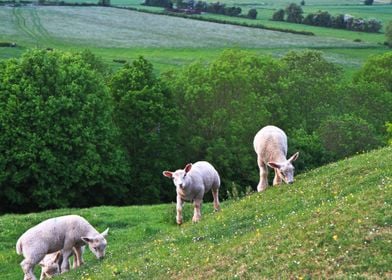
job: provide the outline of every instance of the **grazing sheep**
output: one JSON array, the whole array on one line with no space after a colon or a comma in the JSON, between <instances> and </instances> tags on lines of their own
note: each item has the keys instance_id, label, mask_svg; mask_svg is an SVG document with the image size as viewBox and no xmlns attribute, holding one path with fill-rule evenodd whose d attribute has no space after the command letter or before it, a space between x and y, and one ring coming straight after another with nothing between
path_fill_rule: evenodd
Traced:
<instances>
[{"instance_id":1,"label":"grazing sheep","mask_svg":"<svg viewBox=\"0 0 392 280\"><path fill-rule=\"evenodd\" d=\"M253 144L255 151L257 154L257 160L260 171L260 180L257 189L260 192L265 190L268 185L268 166L275 169L275 176L273 181L273 185L281 184L282 180L288 184L292 184L294 180L294 168L292 164L299 156L299 152L296 153L288 159L286 159L287 153L287 137L283 130L274 126L265 126L255 136Z\"/></svg>"},{"instance_id":2,"label":"grazing sheep","mask_svg":"<svg viewBox=\"0 0 392 280\"><path fill-rule=\"evenodd\" d=\"M104 258L107 241L105 239L109 229L107 229L101 234L97 231L82 217L75 215L69 215L49 219L42 222L26 231L18 240L16 246L16 251L19 255L23 254L24 260L20 263L24 274L24 280L34 280L36 279L33 273L34 266L38 263L48 254L62 250L63 260L61 266L61 273L65 272L69 270L69 258L74 251L80 266L82 262L82 245L88 244L90 249L98 259Z\"/></svg>"},{"instance_id":3,"label":"grazing sheep","mask_svg":"<svg viewBox=\"0 0 392 280\"><path fill-rule=\"evenodd\" d=\"M218 193L220 185L220 178L218 173L212 165L205 161L200 161L193 164L191 163L187 164L184 169L179 169L174 172L168 171L164 171L163 174L165 177L172 178L177 192L177 213L176 220L179 225L183 223L182 210L183 205L186 200L194 202L194 215L192 219L193 222L198 222L201 217L201 205L204 194L211 189L213 194L215 211L220 209Z\"/></svg>"},{"instance_id":4,"label":"grazing sheep","mask_svg":"<svg viewBox=\"0 0 392 280\"><path fill-rule=\"evenodd\" d=\"M45 255L44 259L38 264L41 266L41 275L40 280L43 280L59 274L61 273L61 266L63 259L62 251L61 250L54 253L49 254ZM74 246L73 251L74 259L73 264L73 268L76 268L82 265L84 262L82 258L82 255L84 251L85 246L81 246L81 251L78 251Z\"/></svg>"},{"instance_id":5,"label":"grazing sheep","mask_svg":"<svg viewBox=\"0 0 392 280\"><path fill-rule=\"evenodd\" d=\"M52 276L60 274L61 269L60 268L63 259L61 250L54 253L48 254L43 258L39 264L41 267L41 273L40 280L49 279L47 278L52 278Z\"/></svg>"}]
</instances>

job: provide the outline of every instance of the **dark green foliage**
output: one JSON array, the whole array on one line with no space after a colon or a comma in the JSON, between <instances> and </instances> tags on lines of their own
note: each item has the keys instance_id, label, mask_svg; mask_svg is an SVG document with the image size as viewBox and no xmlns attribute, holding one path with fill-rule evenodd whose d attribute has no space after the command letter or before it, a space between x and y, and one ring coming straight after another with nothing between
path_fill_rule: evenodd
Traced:
<instances>
[{"instance_id":1,"label":"dark green foliage","mask_svg":"<svg viewBox=\"0 0 392 280\"><path fill-rule=\"evenodd\" d=\"M110 82L110 89L115 102L114 119L121 132L121 141L127 152L129 163L131 167L131 183L126 202L134 204L155 203L168 200L174 196L175 192L171 190L172 186L161 176L162 171L170 167L169 163L176 162L175 154L171 154L176 150L177 136L177 115L171 95L162 83L154 76L152 64L141 57L131 64L127 64L114 75Z\"/></svg>"},{"instance_id":2,"label":"dark green foliage","mask_svg":"<svg viewBox=\"0 0 392 280\"><path fill-rule=\"evenodd\" d=\"M127 167L124 155L116 144L117 132L111 119L112 109L109 96L101 76L86 63L82 55L47 51L34 50L27 53L20 59L6 61L0 64L0 193L2 203L0 211L29 211L56 207L83 206L106 203L115 203L121 201L125 190Z\"/></svg>"},{"instance_id":3,"label":"dark green foliage","mask_svg":"<svg viewBox=\"0 0 392 280\"><path fill-rule=\"evenodd\" d=\"M376 148L381 144L377 137L373 128L370 124L363 119L354 115L345 114L341 116L331 116L322 123L319 129L319 133L324 146L332 154L335 159L337 159L352 155L356 153L365 151Z\"/></svg>"},{"instance_id":4,"label":"dark green foliage","mask_svg":"<svg viewBox=\"0 0 392 280\"><path fill-rule=\"evenodd\" d=\"M257 10L253 8L249 10L247 16L248 18L252 19L256 19L257 17Z\"/></svg>"},{"instance_id":5,"label":"dark green foliage","mask_svg":"<svg viewBox=\"0 0 392 280\"><path fill-rule=\"evenodd\" d=\"M373 5L374 0L364 0L364 4L367 5Z\"/></svg>"},{"instance_id":6,"label":"dark green foliage","mask_svg":"<svg viewBox=\"0 0 392 280\"><path fill-rule=\"evenodd\" d=\"M154 6L168 8L172 8L173 4L172 1L168 0L145 0L144 5L149 6Z\"/></svg>"},{"instance_id":7,"label":"dark green foliage","mask_svg":"<svg viewBox=\"0 0 392 280\"><path fill-rule=\"evenodd\" d=\"M286 21L288 22L297 23L301 23L303 19L303 12L302 7L294 3L292 3L287 6L285 10L287 17Z\"/></svg>"},{"instance_id":8,"label":"dark green foliage","mask_svg":"<svg viewBox=\"0 0 392 280\"><path fill-rule=\"evenodd\" d=\"M282 9L280 9L274 13L272 17L272 20L277 21L284 21L285 11Z\"/></svg>"},{"instance_id":9,"label":"dark green foliage","mask_svg":"<svg viewBox=\"0 0 392 280\"><path fill-rule=\"evenodd\" d=\"M391 48L392 48L392 21L389 21L389 22L385 29L385 34L388 46Z\"/></svg>"}]
</instances>

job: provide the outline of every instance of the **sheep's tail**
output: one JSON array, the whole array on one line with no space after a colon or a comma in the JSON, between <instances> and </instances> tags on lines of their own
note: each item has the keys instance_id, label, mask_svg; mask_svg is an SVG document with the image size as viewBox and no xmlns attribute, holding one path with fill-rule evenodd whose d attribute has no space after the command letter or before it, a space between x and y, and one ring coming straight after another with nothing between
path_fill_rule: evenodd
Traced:
<instances>
[{"instance_id":1,"label":"sheep's tail","mask_svg":"<svg viewBox=\"0 0 392 280\"><path fill-rule=\"evenodd\" d=\"M16 251L18 255L22 255L23 251L22 247L22 243L20 239L17 241L16 247Z\"/></svg>"}]
</instances>

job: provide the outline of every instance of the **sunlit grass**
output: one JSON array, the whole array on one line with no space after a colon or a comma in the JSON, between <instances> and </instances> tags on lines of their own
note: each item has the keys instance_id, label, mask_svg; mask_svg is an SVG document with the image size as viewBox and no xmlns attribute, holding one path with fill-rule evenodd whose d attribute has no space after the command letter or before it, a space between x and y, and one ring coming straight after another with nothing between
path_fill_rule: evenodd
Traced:
<instances>
[{"instance_id":1,"label":"sunlit grass","mask_svg":"<svg viewBox=\"0 0 392 280\"><path fill-rule=\"evenodd\" d=\"M241 199L223 202L221 212L214 213L210 203L204 203L202 221L196 225L191 223L192 207L188 202L185 209L185 224L178 227L175 223L175 204L127 207L100 207L88 209L65 209L27 215L7 215L0 217L0 259L3 264L0 273L11 280L22 278L18 263L22 260L14 251L15 242L20 234L28 228L46 218L71 213L83 215L99 230L111 227L108 239L107 257L102 261L95 260L90 251L86 251L86 265L76 270L63 275L58 279L232 279L237 277L241 279L340 278L386 279L391 276L392 266L391 258L392 242L392 148L384 148L322 167L296 177L295 185L268 188L264 193L254 193Z\"/></svg>"}]
</instances>

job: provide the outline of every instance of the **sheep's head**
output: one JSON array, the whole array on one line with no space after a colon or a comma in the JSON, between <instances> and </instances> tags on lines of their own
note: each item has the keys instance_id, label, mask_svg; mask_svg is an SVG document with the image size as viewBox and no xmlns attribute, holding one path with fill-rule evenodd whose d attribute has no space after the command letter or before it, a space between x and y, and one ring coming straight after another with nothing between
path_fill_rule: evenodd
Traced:
<instances>
[{"instance_id":1,"label":"sheep's head","mask_svg":"<svg viewBox=\"0 0 392 280\"><path fill-rule=\"evenodd\" d=\"M288 184L292 184L294 181L294 169L295 169L291 162L295 161L298 157L299 155L299 151L291 157L286 161L282 162L268 162L268 166L275 169L278 175L284 182Z\"/></svg>"},{"instance_id":2,"label":"sheep's head","mask_svg":"<svg viewBox=\"0 0 392 280\"><path fill-rule=\"evenodd\" d=\"M62 256L61 250L57 252L52 254L46 255L44 259L39 263L42 269L42 275L41 279L51 278L56 275L60 274L60 267Z\"/></svg>"},{"instance_id":3,"label":"sheep's head","mask_svg":"<svg viewBox=\"0 0 392 280\"><path fill-rule=\"evenodd\" d=\"M93 236L84 237L80 238L88 245L90 249L97 258L98 259L103 259L105 255L105 251L107 243L106 239L105 239L108 234L109 229L108 227L105 231L100 234L97 234Z\"/></svg>"},{"instance_id":4,"label":"sheep's head","mask_svg":"<svg viewBox=\"0 0 392 280\"><path fill-rule=\"evenodd\" d=\"M179 169L174 172L168 171L164 171L163 174L166 177L173 179L173 182L176 187L181 189L185 189L187 186L186 176L191 169L192 168L192 164L190 163L186 165L184 169Z\"/></svg>"}]
</instances>

